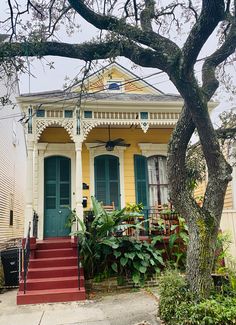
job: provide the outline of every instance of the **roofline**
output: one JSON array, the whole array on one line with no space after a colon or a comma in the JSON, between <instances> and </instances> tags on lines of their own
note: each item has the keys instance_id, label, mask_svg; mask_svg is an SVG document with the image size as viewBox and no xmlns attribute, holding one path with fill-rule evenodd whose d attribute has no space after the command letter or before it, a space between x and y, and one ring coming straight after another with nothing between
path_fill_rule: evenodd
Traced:
<instances>
[{"instance_id":1,"label":"roofline","mask_svg":"<svg viewBox=\"0 0 236 325\"><path fill-rule=\"evenodd\" d=\"M129 71L129 70L117 62L114 61L106 65L90 75L89 75L84 79L86 80L89 78L96 76L99 72L106 69L110 66L118 66L131 76L133 76L138 79L140 79L136 81L139 82L144 83L150 87L156 91L154 92L159 92L160 94L165 95L165 93L160 90L149 83L134 73ZM81 79L80 81L71 87L66 88L66 90L72 89L79 85L82 81Z\"/></svg>"}]
</instances>

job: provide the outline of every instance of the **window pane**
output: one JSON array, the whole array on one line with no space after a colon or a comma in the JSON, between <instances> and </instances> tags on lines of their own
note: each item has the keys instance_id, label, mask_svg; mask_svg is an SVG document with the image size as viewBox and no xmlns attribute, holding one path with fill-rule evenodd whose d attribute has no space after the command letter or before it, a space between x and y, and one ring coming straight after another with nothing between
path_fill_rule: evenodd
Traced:
<instances>
[{"instance_id":1,"label":"window pane","mask_svg":"<svg viewBox=\"0 0 236 325\"><path fill-rule=\"evenodd\" d=\"M69 206L70 202L69 203L69 198L61 198L60 201L60 206Z\"/></svg>"},{"instance_id":2,"label":"window pane","mask_svg":"<svg viewBox=\"0 0 236 325\"><path fill-rule=\"evenodd\" d=\"M168 191L167 178L166 161L166 157L160 156L154 156L149 158L148 159L148 171L149 193L149 202L150 206L153 206L168 203Z\"/></svg>"},{"instance_id":3,"label":"window pane","mask_svg":"<svg viewBox=\"0 0 236 325\"><path fill-rule=\"evenodd\" d=\"M46 198L46 209L56 209L56 198Z\"/></svg>"},{"instance_id":4,"label":"window pane","mask_svg":"<svg viewBox=\"0 0 236 325\"><path fill-rule=\"evenodd\" d=\"M60 181L69 181L70 169L70 160L68 159L61 159L60 162Z\"/></svg>"},{"instance_id":5,"label":"window pane","mask_svg":"<svg viewBox=\"0 0 236 325\"><path fill-rule=\"evenodd\" d=\"M46 170L46 174L45 176L47 181L52 181L56 180L56 162L55 158L49 158L51 159L46 159L45 161L46 167L45 165Z\"/></svg>"},{"instance_id":6,"label":"window pane","mask_svg":"<svg viewBox=\"0 0 236 325\"><path fill-rule=\"evenodd\" d=\"M73 116L73 111L71 110L65 110L64 114L65 118L72 118Z\"/></svg>"},{"instance_id":7,"label":"window pane","mask_svg":"<svg viewBox=\"0 0 236 325\"><path fill-rule=\"evenodd\" d=\"M60 197L63 198L69 198L69 184L67 183L62 183L64 184L60 184Z\"/></svg>"},{"instance_id":8,"label":"window pane","mask_svg":"<svg viewBox=\"0 0 236 325\"><path fill-rule=\"evenodd\" d=\"M47 182L46 187L46 196L56 196L56 184L48 184Z\"/></svg>"}]
</instances>

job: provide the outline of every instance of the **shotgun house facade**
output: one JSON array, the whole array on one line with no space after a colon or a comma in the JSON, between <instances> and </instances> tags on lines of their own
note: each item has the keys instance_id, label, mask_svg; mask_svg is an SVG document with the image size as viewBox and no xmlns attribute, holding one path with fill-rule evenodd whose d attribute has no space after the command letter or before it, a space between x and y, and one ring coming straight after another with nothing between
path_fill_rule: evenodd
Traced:
<instances>
[{"instance_id":1,"label":"shotgun house facade","mask_svg":"<svg viewBox=\"0 0 236 325\"><path fill-rule=\"evenodd\" d=\"M27 162L27 181L25 215L25 235L35 210L38 215L38 238L69 236L71 230L65 226L70 210L76 209L77 215L82 219L84 211L90 208L90 197L94 196L105 205L114 204L116 208L123 208L128 203L143 203L145 209L168 202L168 183L166 175L166 163L167 145L172 131L180 114L183 102L180 96L176 95L164 94L153 86L135 75L117 63L112 63L85 79L83 84L79 83L70 90L45 92L21 95L18 99L19 104L29 120L26 129L27 149L28 153Z\"/></svg>"},{"instance_id":2,"label":"shotgun house facade","mask_svg":"<svg viewBox=\"0 0 236 325\"><path fill-rule=\"evenodd\" d=\"M2 79L0 85L0 97L3 99L7 92L11 94L10 99L12 103L5 105L0 104L0 249L5 247L8 241L23 237L24 221L24 212L25 204L24 199L26 167L26 145L23 125L19 121L21 118L21 111L19 106L15 102L15 97L19 94L17 81Z\"/></svg>"}]
</instances>

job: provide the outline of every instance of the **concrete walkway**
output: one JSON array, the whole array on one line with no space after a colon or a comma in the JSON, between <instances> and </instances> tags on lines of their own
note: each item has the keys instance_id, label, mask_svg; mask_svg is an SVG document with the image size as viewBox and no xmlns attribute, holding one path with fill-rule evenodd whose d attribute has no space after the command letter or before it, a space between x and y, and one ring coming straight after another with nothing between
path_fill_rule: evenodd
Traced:
<instances>
[{"instance_id":1,"label":"concrete walkway","mask_svg":"<svg viewBox=\"0 0 236 325\"><path fill-rule=\"evenodd\" d=\"M142 289L138 292L120 293L116 293L92 300L81 302L61 303L33 305L19 306L16 305L16 290L12 290L0 295L0 325L134 325L144 320L148 321L151 325L159 325L160 323L156 317L157 311L157 300L154 295Z\"/></svg>"}]
</instances>

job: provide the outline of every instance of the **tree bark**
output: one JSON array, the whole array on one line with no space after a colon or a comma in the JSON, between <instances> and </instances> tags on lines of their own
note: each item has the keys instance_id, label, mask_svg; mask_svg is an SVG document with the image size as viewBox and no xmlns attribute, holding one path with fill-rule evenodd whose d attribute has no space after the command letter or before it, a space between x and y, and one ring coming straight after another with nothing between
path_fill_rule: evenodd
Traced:
<instances>
[{"instance_id":1,"label":"tree bark","mask_svg":"<svg viewBox=\"0 0 236 325\"><path fill-rule=\"evenodd\" d=\"M186 270L187 278L191 291L197 299L206 298L210 294L213 284L211 276L214 260L217 237L217 227L209 228L204 219L204 215L200 212L195 215L196 221L196 226L188 222L189 236L189 243L187 251L187 263ZM191 213L196 213L196 210Z\"/></svg>"},{"instance_id":2,"label":"tree bark","mask_svg":"<svg viewBox=\"0 0 236 325\"><path fill-rule=\"evenodd\" d=\"M227 185L231 178L231 168L225 160L221 152L216 135L211 123L206 104L198 86L193 81L189 82L186 75L185 82L175 79L175 84L181 93L186 102L169 144L169 149L167 162L167 166L170 188L170 194L171 200L178 211L185 217L189 230L190 241L187 251L187 267L186 272L188 283L192 293L199 299L209 295L212 284L211 275L217 238ZM206 160L208 168L208 182L204 200L203 207L199 207L195 201L187 185L186 154L187 147L196 125L200 136L200 140Z\"/></svg>"}]
</instances>

